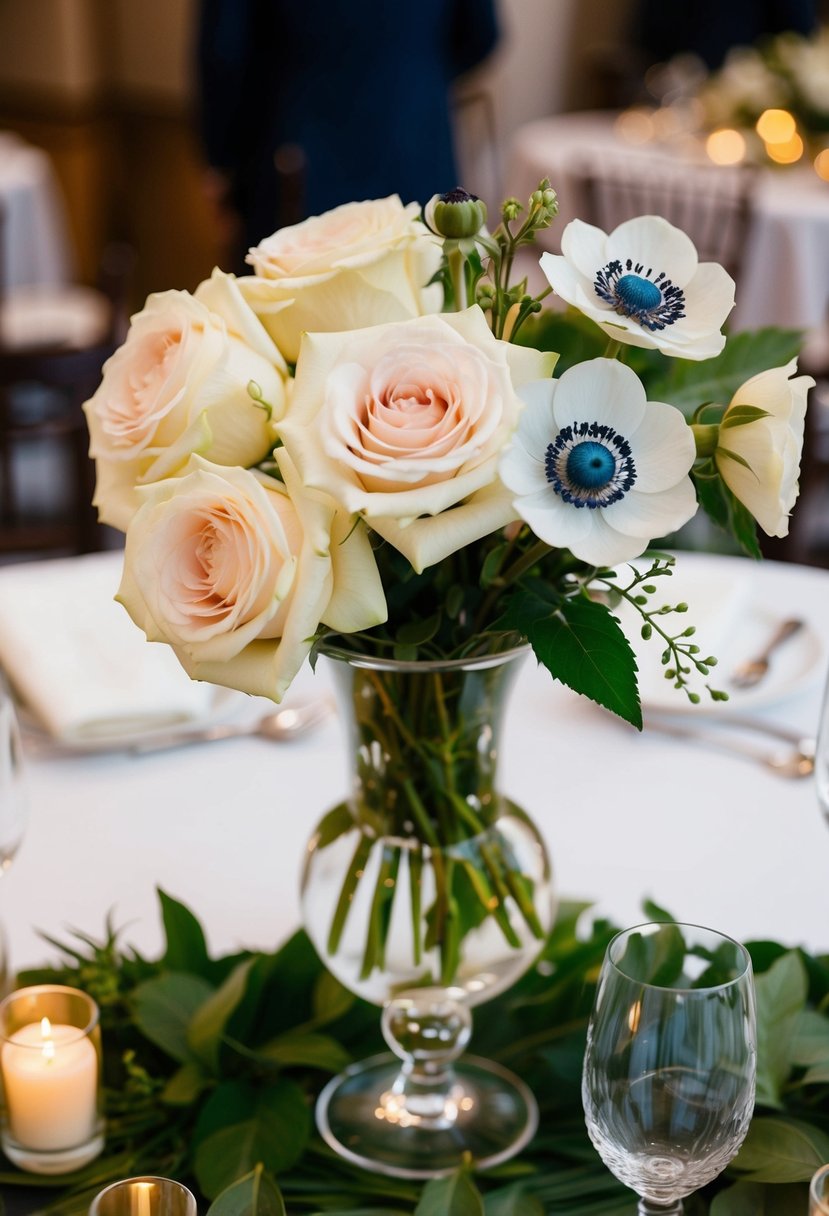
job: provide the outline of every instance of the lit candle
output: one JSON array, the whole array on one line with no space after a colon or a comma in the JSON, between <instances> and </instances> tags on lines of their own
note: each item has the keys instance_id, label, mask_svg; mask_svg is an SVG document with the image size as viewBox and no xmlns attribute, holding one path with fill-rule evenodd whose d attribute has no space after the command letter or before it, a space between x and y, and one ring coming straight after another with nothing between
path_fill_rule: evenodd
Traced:
<instances>
[{"instance_id":1,"label":"lit candle","mask_svg":"<svg viewBox=\"0 0 829 1216\"><path fill-rule=\"evenodd\" d=\"M21 1147L45 1152L70 1148L89 1140L95 1130L97 1111L98 1058L94 1046L79 1028L70 1025L52 1024L46 1016L38 1023L28 1024L11 1034L3 1045L0 1057L10 1133Z\"/></svg>"}]
</instances>

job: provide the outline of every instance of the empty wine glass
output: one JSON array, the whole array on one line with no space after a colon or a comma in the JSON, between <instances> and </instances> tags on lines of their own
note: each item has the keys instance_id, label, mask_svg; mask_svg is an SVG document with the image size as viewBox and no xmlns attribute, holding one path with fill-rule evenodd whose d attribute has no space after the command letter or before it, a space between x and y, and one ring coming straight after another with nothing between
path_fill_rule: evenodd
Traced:
<instances>
[{"instance_id":1,"label":"empty wine glass","mask_svg":"<svg viewBox=\"0 0 829 1216\"><path fill-rule=\"evenodd\" d=\"M0 877L6 874L12 863L23 837L28 817L28 804L24 775L21 739L13 701L0 672ZM0 996L5 994L8 978L8 953L5 931L0 923Z\"/></svg>"},{"instance_id":2,"label":"empty wine glass","mask_svg":"<svg viewBox=\"0 0 829 1216\"><path fill-rule=\"evenodd\" d=\"M829 1216L829 1164L821 1167L813 1176L810 1183L809 1198L810 1202L809 1211L809 1216Z\"/></svg>"},{"instance_id":3,"label":"empty wine glass","mask_svg":"<svg viewBox=\"0 0 829 1216\"><path fill-rule=\"evenodd\" d=\"M610 942L603 962L588 1031L582 1086L583 1103L589 1136L609 1171L639 1195L639 1214L682 1214L682 1199L714 1179L735 1156L747 1132L754 1107L756 1066L755 1002L751 963L744 946L716 932L693 925L645 924L620 933Z\"/></svg>"},{"instance_id":4,"label":"empty wine glass","mask_svg":"<svg viewBox=\"0 0 829 1216\"><path fill-rule=\"evenodd\" d=\"M10 868L24 834L28 813L21 740L13 701L0 673L0 877Z\"/></svg>"},{"instance_id":5,"label":"empty wine glass","mask_svg":"<svg viewBox=\"0 0 829 1216\"><path fill-rule=\"evenodd\" d=\"M814 767L815 785L819 804L825 818L829 821L829 678L825 687L817 734Z\"/></svg>"}]
</instances>

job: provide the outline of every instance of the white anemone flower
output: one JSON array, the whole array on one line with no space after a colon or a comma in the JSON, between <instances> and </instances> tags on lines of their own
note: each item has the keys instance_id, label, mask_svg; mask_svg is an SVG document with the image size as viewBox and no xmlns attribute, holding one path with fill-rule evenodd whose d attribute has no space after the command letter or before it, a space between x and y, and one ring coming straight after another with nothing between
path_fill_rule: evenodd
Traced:
<instances>
[{"instance_id":1,"label":"white anemone flower","mask_svg":"<svg viewBox=\"0 0 829 1216\"><path fill-rule=\"evenodd\" d=\"M791 360L787 365L757 374L742 385L733 396L720 424L715 459L721 477L733 494L750 512L768 536L785 537L788 533L789 515L797 498L800 462L804 436L805 415L808 391L816 382L809 376L793 377L797 369L796 360ZM733 425L739 408L750 406L766 411L766 415L746 424Z\"/></svg>"},{"instance_id":2,"label":"white anemone flower","mask_svg":"<svg viewBox=\"0 0 829 1216\"><path fill-rule=\"evenodd\" d=\"M512 506L539 538L554 547L569 549L577 558L598 566L611 566L642 554L651 540L674 531L693 516L697 506L694 488L688 474L695 457L695 443L690 429L679 409L661 402L647 402L643 384L632 370L615 360L600 358L577 364L558 379L533 382L519 391L526 404L512 444L500 462L500 479L517 495Z\"/></svg>"},{"instance_id":3,"label":"white anemone flower","mask_svg":"<svg viewBox=\"0 0 829 1216\"><path fill-rule=\"evenodd\" d=\"M599 228L575 219L566 226L562 238L562 255L544 254L539 263L556 294L597 323L610 338L632 346L660 349L664 354L698 361L718 355L726 342L720 331L735 302L735 283L718 263L700 263L693 241L683 232L659 216L641 216L622 223L608 235Z\"/></svg>"}]
</instances>

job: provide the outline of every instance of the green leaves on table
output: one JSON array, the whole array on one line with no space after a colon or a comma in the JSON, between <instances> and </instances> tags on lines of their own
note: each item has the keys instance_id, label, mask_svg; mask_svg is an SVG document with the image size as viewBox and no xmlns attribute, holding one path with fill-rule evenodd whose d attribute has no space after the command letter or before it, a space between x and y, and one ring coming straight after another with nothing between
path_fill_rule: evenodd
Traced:
<instances>
[{"instance_id":1,"label":"green leaves on table","mask_svg":"<svg viewBox=\"0 0 829 1216\"><path fill-rule=\"evenodd\" d=\"M476 1011L473 1052L502 1061L529 1081L540 1102L540 1131L519 1158L480 1176L465 1168L425 1184L370 1174L339 1159L313 1134L313 1099L328 1075L376 1051L380 1043L378 1010L355 999L322 966L304 934L298 933L273 954L247 952L213 959L194 914L167 895L159 893L167 943L160 959L153 962L118 947L110 925L103 944L75 933L62 965L27 974L21 982L59 982L94 990L100 998L106 1059L108 1141L105 1155L75 1177L48 1180L58 1198L40 1211L62 1216L85 1216L93 1194L115 1178L148 1172L180 1178L214 1202L208 1216L326 1216L634 1216L636 1200L603 1166L586 1135L580 1099L580 1079L586 1028L602 956L617 927L601 919L584 929L589 905L564 903L536 964L508 991ZM756 972L758 1016L758 1106L743 1149L724 1175L687 1205L689 1216L784 1216L806 1210L806 1181L829 1153L829 960L769 942L749 944ZM675 960L671 952L644 960L651 970L669 975ZM2 1184L41 1185L44 1180L10 1170L0 1176ZM649 906L644 918L671 919L663 910Z\"/></svg>"}]
</instances>

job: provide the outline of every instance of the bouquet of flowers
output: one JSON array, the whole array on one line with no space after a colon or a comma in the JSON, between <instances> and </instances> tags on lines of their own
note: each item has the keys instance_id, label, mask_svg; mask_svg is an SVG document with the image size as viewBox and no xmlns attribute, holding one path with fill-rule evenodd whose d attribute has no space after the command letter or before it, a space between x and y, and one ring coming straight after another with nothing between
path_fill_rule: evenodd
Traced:
<instances>
[{"instance_id":1,"label":"bouquet of flowers","mask_svg":"<svg viewBox=\"0 0 829 1216\"><path fill-rule=\"evenodd\" d=\"M399 888L407 889L407 944L399 982L449 981L458 972L468 935L489 928L506 951L528 959L550 925L543 847L495 786L495 728L502 698L495 659L528 644L552 676L641 727L635 654L615 612L621 603L640 616L639 631L660 645L667 679L696 702L695 679L707 682L712 664L682 616L688 605L651 602L674 560L662 553L618 571L703 508L757 553L753 516L771 535L783 535L795 496L809 378L763 362L780 345L768 340L727 353L721 328L734 302L734 284L722 266L699 263L690 238L659 217L635 218L608 234L576 220L563 232L562 254L540 260L551 287L537 297L512 276L516 255L557 213L556 195L545 179L524 207L510 198L494 231L487 231L482 202L460 190L433 199L424 212L395 198L350 204L276 233L250 252L253 275L237 279L218 270L192 294L173 290L149 297L86 407L97 470L96 501L102 520L126 530L125 565L118 597L149 639L169 644L190 676L279 700L312 650L359 656L349 693L355 710L355 793L322 821L314 839L339 853L320 884L326 911L309 929L323 954L348 961L339 978L373 999L384 1000L390 926ZM689 419L660 392L650 394L632 364L637 357L653 383L657 368L676 362L684 401L703 388ZM580 322L543 313L543 298L553 292L583 315ZM741 383L741 364L760 358L762 370ZM734 390L720 402L709 395L728 381ZM362 902L366 923L347 944ZM493 827L506 817L515 831Z\"/></svg>"},{"instance_id":2,"label":"bouquet of flowers","mask_svg":"<svg viewBox=\"0 0 829 1216\"><path fill-rule=\"evenodd\" d=\"M770 535L783 536L796 494L809 377L795 376L795 362L768 368L761 360L780 347L763 341L725 352L721 329L734 302L734 282L717 264L699 264L692 241L660 217L639 217L607 234L576 219L563 232L561 255L544 254L540 262L551 286L537 297L511 279L516 255L556 216L556 195L545 179L524 207L510 198L490 233L482 202L460 190L434 198L425 211L394 198L349 204L275 233L249 253L253 275L237 278L218 269L194 291L151 294L85 407L97 469L96 503L101 520L126 531L125 568L118 598L149 639L169 644L190 676L279 700L319 639L332 636L357 651L406 659L450 659L490 653L524 638L554 677L640 726L634 653L613 611L622 600L641 614L641 631L662 647L667 677L694 700L691 675L707 677L712 660L692 640L692 627L669 628L666 607L648 608L655 578L670 573L671 558L660 556L621 575L616 569L686 523L700 506L758 556L753 519ZM663 396L670 361L679 398L697 406L686 416ZM581 321L542 311L551 291L581 314ZM727 399L711 401L711 384L735 386ZM763 369L740 383L741 361ZM643 381L664 389L655 398Z\"/></svg>"}]
</instances>

